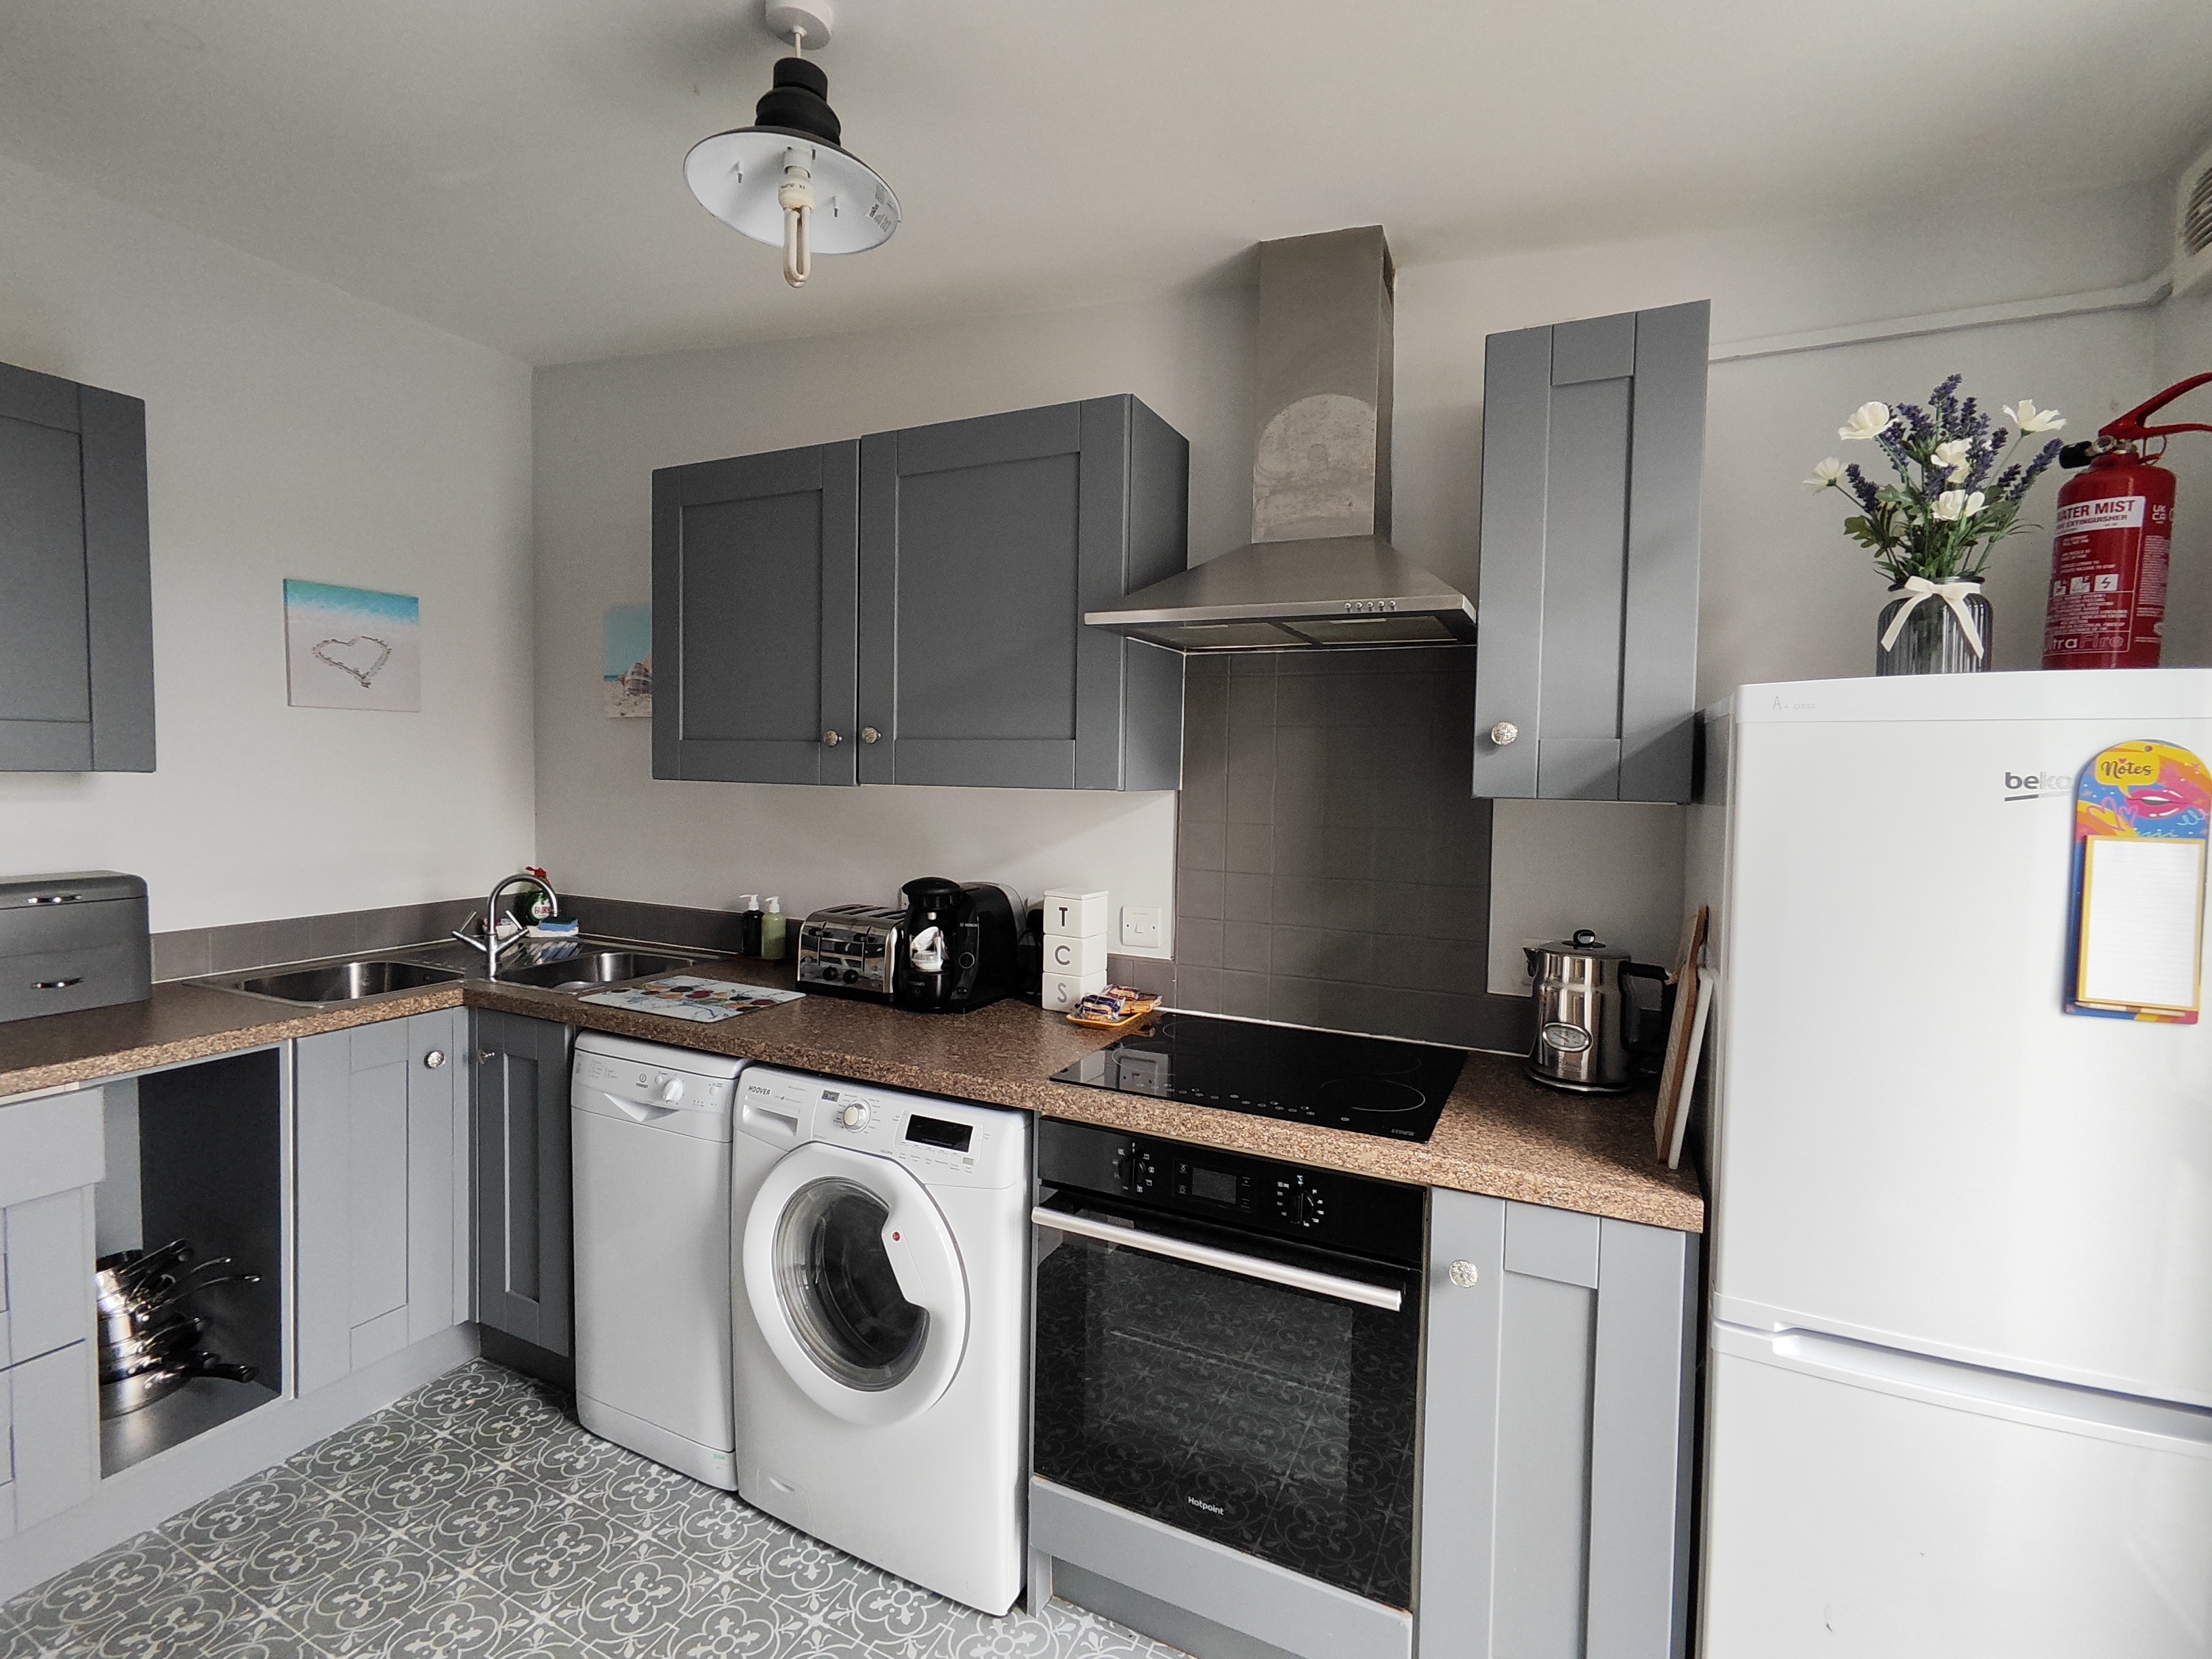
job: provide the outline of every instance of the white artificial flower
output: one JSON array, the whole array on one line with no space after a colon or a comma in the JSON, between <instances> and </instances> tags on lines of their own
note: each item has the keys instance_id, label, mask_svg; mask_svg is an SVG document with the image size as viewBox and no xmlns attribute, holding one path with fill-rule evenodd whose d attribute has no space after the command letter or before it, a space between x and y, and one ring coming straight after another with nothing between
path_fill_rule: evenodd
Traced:
<instances>
[{"instance_id":1,"label":"white artificial flower","mask_svg":"<svg viewBox=\"0 0 2212 1659\"><path fill-rule=\"evenodd\" d=\"M1816 464L1812 476L1802 481L1806 487L1815 489L1823 489L1838 486L1844 469L1844 465L1838 459L1831 457L1823 459Z\"/></svg>"},{"instance_id":2,"label":"white artificial flower","mask_svg":"<svg viewBox=\"0 0 2212 1659\"><path fill-rule=\"evenodd\" d=\"M1890 425L1893 418L1890 410L1882 403L1870 401L1860 406L1844 427L1838 428L1838 437L1847 441L1870 441Z\"/></svg>"},{"instance_id":3,"label":"white artificial flower","mask_svg":"<svg viewBox=\"0 0 2212 1659\"><path fill-rule=\"evenodd\" d=\"M1932 508L1934 517L1938 520L1954 521L1970 519L1983 509L1985 500L1984 493L1978 490L1972 493L1956 489L1942 492Z\"/></svg>"},{"instance_id":4,"label":"white artificial flower","mask_svg":"<svg viewBox=\"0 0 2212 1659\"><path fill-rule=\"evenodd\" d=\"M2004 406L2003 412L2007 417L2014 420L2022 434L2034 434L2062 429L2067 422L2056 410L2039 410L2030 399L2022 398L2017 406Z\"/></svg>"},{"instance_id":5,"label":"white artificial flower","mask_svg":"<svg viewBox=\"0 0 2212 1659\"><path fill-rule=\"evenodd\" d=\"M1932 453L1931 462L1935 467L1942 471L1947 477L1955 478L1970 469L1971 441L1965 439L1954 439L1937 445Z\"/></svg>"}]
</instances>

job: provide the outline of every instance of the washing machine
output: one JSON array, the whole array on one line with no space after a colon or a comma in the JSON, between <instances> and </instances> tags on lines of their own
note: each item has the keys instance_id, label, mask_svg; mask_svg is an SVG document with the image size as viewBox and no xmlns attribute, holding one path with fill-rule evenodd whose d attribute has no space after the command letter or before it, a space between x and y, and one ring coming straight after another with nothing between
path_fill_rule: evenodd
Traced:
<instances>
[{"instance_id":1,"label":"washing machine","mask_svg":"<svg viewBox=\"0 0 2212 1659\"><path fill-rule=\"evenodd\" d=\"M576 1040L571 1080L576 1392L579 1419L590 1431L725 1491L735 1486L731 1397L732 1220L729 1174L736 1087L744 1060L586 1031Z\"/></svg>"},{"instance_id":2,"label":"washing machine","mask_svg":"<svg viewBox=\"0 0 2212 1659\"><path fill-rule=\"evenodd\" d=\"M1006 1613L1022 1588L1026 1285L1030 1192L1029 1115L754 1066L742 1073L732 1158L733 1279L741 1306L732 1321L738 1492L746 1501L835 1547L985 1613Z\"/></svg>"}]
</instances>

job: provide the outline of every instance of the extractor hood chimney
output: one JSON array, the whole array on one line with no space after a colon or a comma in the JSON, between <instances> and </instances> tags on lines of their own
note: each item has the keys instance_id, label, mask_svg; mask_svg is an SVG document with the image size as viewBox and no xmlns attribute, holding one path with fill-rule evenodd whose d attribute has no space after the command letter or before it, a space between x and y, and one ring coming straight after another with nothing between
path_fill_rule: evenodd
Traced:
<instances>
[{"instance_id":1,"label":"extractor hood chimney","mask_svg":"<svg viewBox=\"0 0 2212 1659\"><path fill-rule=\"evenodd\" d=\"M1476 614L1470 600L1389 545L1394 264L1381 228L1369 227L1261 244L1252 542L1085 615L1085 623L1184 652L1334 646L1430 645L1474 640Z\"/></svg>"}]
</instances>

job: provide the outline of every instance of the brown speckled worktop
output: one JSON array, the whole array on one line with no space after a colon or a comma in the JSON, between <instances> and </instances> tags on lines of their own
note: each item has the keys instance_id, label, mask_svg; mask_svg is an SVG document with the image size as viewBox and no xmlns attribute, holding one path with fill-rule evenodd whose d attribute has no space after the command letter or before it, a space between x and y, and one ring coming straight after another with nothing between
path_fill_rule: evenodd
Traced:
<instances>
[{"instance_id":1,"label":"brown speckled worktop","mask_svg":"<svg viewBox=\"0 0 2212 1659\"><path fill-rule=\"evenodd\" d=\"M1431 1139L1418 1145L1051 1081L1051 1073L1113 1038L1016 1000L963 1016L931 1016L818 995L714 1024L679 1021L581 1001L573 995L476 979L325 1010L295 1009L190 982L158 984L147 1002L0 1024L0 1097L144 1071L349 1026L465 1004L848 1079L1036 1111L1045 1115L1423 1185L1459 1189L1686 1231L1702 1231L1705 1204L1692 1173L1668 1170L1652 1155L1650 1094L1607 1099L1567 1095L1529 1083L1512 1057L1472 1054ZM753 962L701 963L693 972L788 988L788 966Z\"/></svg>"}]
</instances>

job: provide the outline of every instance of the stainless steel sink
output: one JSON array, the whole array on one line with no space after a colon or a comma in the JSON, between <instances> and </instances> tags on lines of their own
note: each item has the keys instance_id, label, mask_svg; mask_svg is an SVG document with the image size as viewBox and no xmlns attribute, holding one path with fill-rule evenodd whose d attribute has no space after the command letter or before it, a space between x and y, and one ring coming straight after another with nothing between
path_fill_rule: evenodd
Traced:
<instances>
[{"instance_id":1,"label":"stainless steel sink","mask_svg":"<svg viewBox=\"0 0 2212 1659\"><path fill-rule=\"evenodd\" d=\"M522 967L501 967L496 977L500 982L557 989L585 989L646 977L690 966L700 957L601 947L580 951L574 956Z\"/></svg>"},{"instance_id":2,"label":"stainless steel sink","mask_svg":"<svg viewBox=\"0 0 2212 1659\"><path fill-rule=\"evenodd\" d=\"M398 960L362 959L227 981L228 988L252 995L303 1004L331 1004L353 1001L386 993L414 989L459 981L466 975L459 970Z\"/></svg>"}]
</instances>

